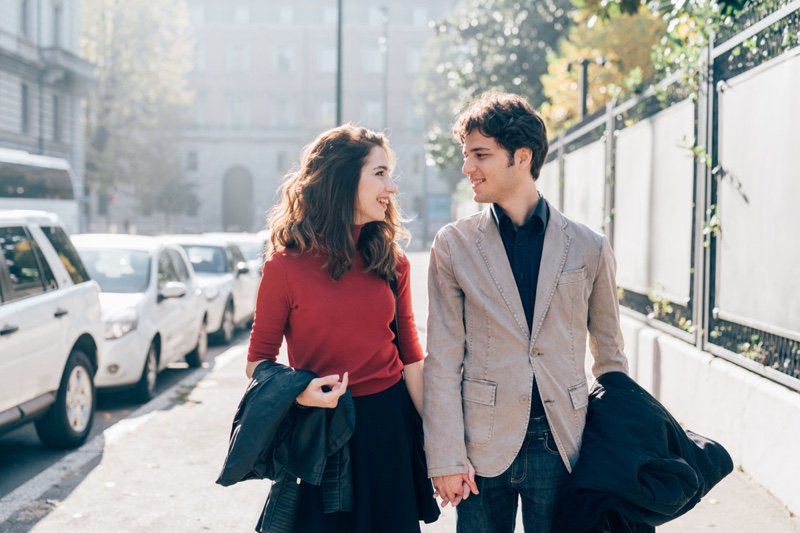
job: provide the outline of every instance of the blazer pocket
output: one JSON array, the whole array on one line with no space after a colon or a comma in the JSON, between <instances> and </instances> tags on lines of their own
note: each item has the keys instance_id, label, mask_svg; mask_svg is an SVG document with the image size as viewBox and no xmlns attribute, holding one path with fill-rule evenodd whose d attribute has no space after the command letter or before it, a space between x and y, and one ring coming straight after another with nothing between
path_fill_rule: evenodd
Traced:
<instances>
[{"instance_id":1,"label":"blazer pocket","mask_svg":"<svg viewBox=\"0 0 800 533\"><path fill-rule=\"evenodd\" d=\"M588 268L585 266L579 269L563 272L559 277L558 281L558 285L577 282L582 281L586 279L588 274Z\"/></svg>"},{"instance_id":2,"label":"blazer pocket","mask_svg":"<svg viewBox=\"0 0 800 533\"><path fill-rule=\"evenodd\" d=\"M588 406L588 386L586 380L580 383L572 386L568 389L574 410L579 410Z\"/></svg>"},{"instance_id":3,"label":"blazer pocket","mask_svg":"<svg viewBox=\"0 0 800 533\"><path fill-rule=\"evenodd\" d=\"M462 387L462 392L465 426L465 441L474 445L486 445L492 437L497 384L489 381L463 378Z\"/></svg>"}]
</instances>

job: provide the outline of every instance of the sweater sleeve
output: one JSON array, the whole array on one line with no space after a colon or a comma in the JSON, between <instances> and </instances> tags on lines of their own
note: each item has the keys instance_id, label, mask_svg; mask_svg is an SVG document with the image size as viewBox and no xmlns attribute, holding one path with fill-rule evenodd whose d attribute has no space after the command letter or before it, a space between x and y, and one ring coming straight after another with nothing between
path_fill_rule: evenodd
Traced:
<instances>
[{"instance_id":1,"label":"sweater sleeve","mask_svg":"<svg viewBox=\"0 0 800 533\"><path fill-rule=\"evenodd\" d=\"M400 356L405 366L419 361L425 357L419 341L413 312L410 282L410 263L405 255L401 255L398 260L397 269L397 312L400 347Z\"/></svg>"},{"instance_id":2,"label":"sweater sleeve","mask_svg":"<svg viewBox=\"0 0 800 533\"><path fill-rule=\"evenodd\" d=\"M282 256L275 254L264 263L262 276L259 286L253 323L250 335L250 342L247 357L248 361L257 361L266 360L275 361L280 351L291 308L290 288L285 267L282 263Z\"/></svg>"}]
</instances>

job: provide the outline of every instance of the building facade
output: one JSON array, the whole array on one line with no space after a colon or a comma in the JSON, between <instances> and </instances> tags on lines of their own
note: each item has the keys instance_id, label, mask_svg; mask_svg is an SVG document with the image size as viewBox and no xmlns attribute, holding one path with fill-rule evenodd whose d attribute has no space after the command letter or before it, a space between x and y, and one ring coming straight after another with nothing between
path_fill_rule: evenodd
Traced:
<instances>
[{"instance_id":1,"label":"building facade","mask_svg":"<svg viewBox=\"0 0 800 533\"><path fill-rule=\"evenodd\" d=\"M78 0L0 0L0 147L24 150L31 153L64 158L71 164L76 178L75 188L77 196L82 196L84 187L84 139L82 126L81 101L94 82L93 66L79 57L80 20Z\"/></svg>"},{"instance_id":2,"label":"building facade","mask_svg":"<svg viewBox=\"0 0 800 533\"><path fill-rule=\"evenodd\" d=\"M337 125L337 0L300 0L290 3L239 0L227 4L213 0L188 0L195 37L194 68L190 84L196 94L191 122L181 135L185 175L195 184L199 203L195 217L183 217L186 231L254 231L264 227L265 213L275 202L280 181L298 161L301 149L325 129ZM425 125L415 103L414 88L425 44L434 34L428 22L441 18L453 7L455 0L387 0L382 4L364 0L342 0L342 121L386 131L398 156L399 198L407 214L417 216L410 224L415 235L433 232L423 217L430 198L449 197L447 186L438 180L434 169L425 165L424 146Z\"/></svg>"}]
</instances>

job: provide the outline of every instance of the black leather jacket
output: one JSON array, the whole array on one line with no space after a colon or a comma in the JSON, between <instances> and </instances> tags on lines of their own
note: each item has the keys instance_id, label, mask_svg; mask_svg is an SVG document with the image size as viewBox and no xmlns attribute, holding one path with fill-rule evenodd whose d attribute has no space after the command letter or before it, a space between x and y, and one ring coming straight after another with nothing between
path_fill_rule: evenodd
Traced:
<instances>
[{"instance_id":1,"label":"black leather jacket","mask_svg":"<svg viewBox=\"0 0 800 533\"><path fill-rule=\"evenodd\" d=\"M256 367L251 382L238 407L234 417L228 452L217 483L226 486L249 479L270 479L275 481L257 526L257 531L292 532L297 510L302 481L323 487L323 506L326 512L349 511L353 509L353 485L348 441L355 427L355 407L348 391L341 397L335 409L300 409L295 406L295 399L316 376L311 372L294 369L265 360Z\"/></svg>"},{"instance_id":2,"label":"black leather jacket","mask_svg":"<svg viewBox=\"0 0 800 533\"><path fill-rule=\"evenodd\" d=\"M591 391L580 456L568 480L558 504L551 533L613 532L635 533L654 532L655 527L684 514L695 506L704 495L733 469L731 457L720 444L684 429L656 399L623 372L610 372L599 377Z\"/></svg>"}]
</instances>

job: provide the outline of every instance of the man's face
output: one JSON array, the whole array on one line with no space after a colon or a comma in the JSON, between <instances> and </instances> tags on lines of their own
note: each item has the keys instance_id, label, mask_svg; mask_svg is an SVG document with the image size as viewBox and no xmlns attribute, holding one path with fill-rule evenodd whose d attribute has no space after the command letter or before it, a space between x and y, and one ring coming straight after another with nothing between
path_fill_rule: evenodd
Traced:
<instances>
[{"instance_id":1,"label":"man's face","mask_svg":"<svg viewBox=\"0 0 800 533\"><path fill-rule=\"evenodd\" d=\"M520 166L515 158L514 162L510 162L508 151L497 144L494 138L485 136L476 129L471 132L465 139L463 150L464 160L462 171L469 179L474 196L475 201L481 203L497 203L501 205L517 194L525 179L532 180L529 172Z\"/></svg>"}]
</instances>

